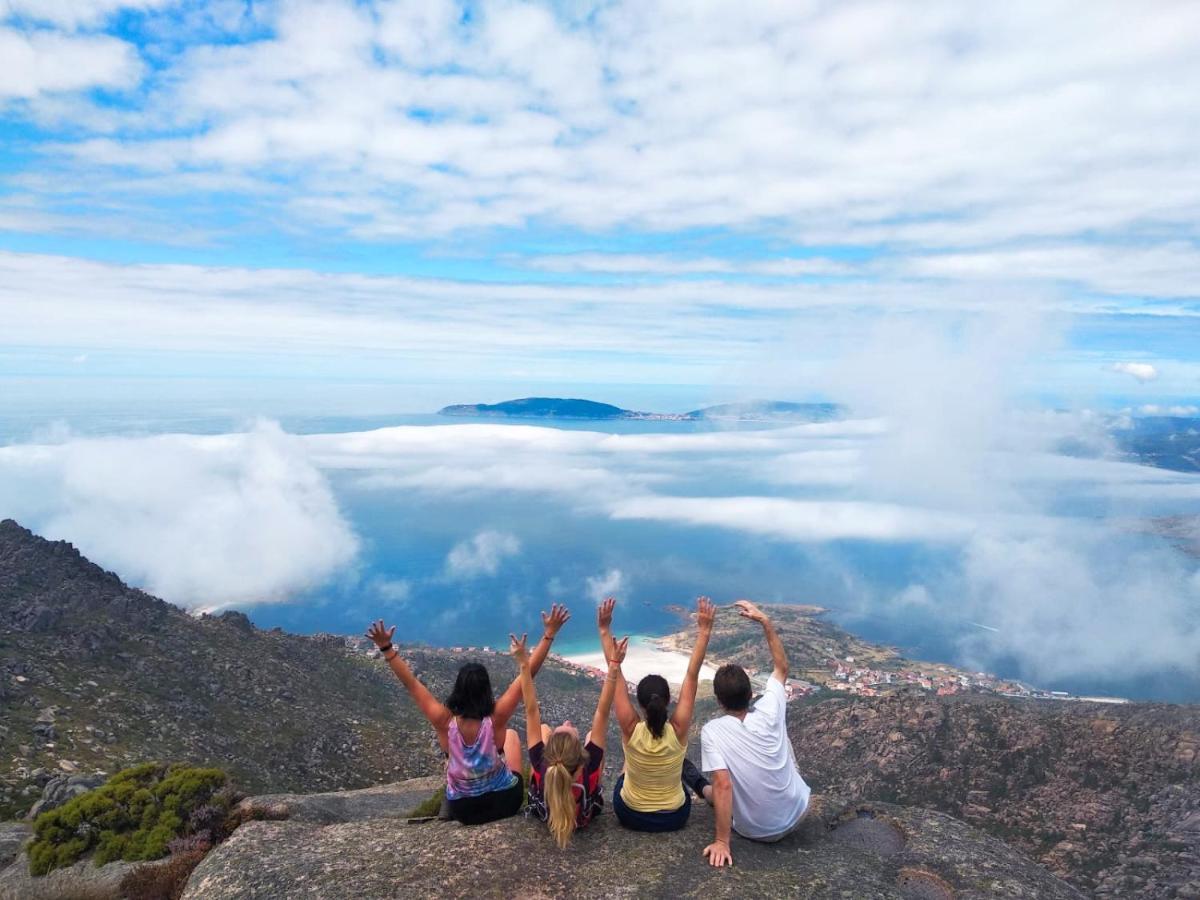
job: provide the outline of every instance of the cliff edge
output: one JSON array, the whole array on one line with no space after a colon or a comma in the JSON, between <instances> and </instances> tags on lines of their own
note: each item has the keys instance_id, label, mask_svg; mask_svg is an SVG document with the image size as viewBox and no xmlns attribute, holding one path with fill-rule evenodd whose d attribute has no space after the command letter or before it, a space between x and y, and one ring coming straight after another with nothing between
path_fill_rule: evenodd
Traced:
<instances>
[{"instance_id":1,"label":"cliff edge","mask_svg":"<svg viewBox=\"0 0 1200 900\"><path fill-rule=\"evenodd\" d=\"M712 812L704 803L694 804L690 824L680 832L652 835L623 830L607 810L563 852L555 848L543 823L522 816L470 829L449 821L382 818L377 803L337 803L331 794L314 803L298 795L247 800L248 805L286 820L246 822L201 862L188 881L183 900L233 900L237 898L326 898L458 896L553 898L567 896L660 898L714 897L854 898L858 900L978 900L997 897L1076 900L1085 896L1009 846L943 813L873 802L825 801L802 833L770 846L734 838L734 869L711 869L700 854L712 834ZM395 795L410 798L432 783L424 780L393 785Z\"/></svg>"}]
</instances>

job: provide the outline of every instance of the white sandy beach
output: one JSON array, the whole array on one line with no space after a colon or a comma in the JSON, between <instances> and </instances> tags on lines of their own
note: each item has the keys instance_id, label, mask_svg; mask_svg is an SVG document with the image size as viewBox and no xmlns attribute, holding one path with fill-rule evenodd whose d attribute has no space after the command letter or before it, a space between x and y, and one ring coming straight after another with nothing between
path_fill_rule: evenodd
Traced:
<instances>
[{"instance_id":1,"label":"white sandy beach","mask_svg":"<svg viewBox=\"0 0 1200 900\"><path fill-rule=\"evenodd\" d=\"M634 684L648 674L660 674L672 685L679 685L685 676L690 656L684 653L661 648L653 637L635 636L631 638L622 670L627 681ZM564 655L565 659L575 664L603 670L607 667L602 651L597 647L596 651ZM700 680L711 680L715 674L715 668L705 663L700 672Z\"/></svg>"}]
</instances>

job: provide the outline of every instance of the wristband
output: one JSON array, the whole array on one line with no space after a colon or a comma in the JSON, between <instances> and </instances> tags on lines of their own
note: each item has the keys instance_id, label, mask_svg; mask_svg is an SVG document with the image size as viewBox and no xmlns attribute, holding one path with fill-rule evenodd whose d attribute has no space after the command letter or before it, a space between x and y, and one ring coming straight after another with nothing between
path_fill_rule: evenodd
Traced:
<instances>
[{"instance_id":1,"label":"wristband","mask_svg":"<svg viewBox=\"0 0 1200 900\"><path fill-rule=\"evenodd\" d=\"M394 648L393 643L388 643L385 647L378 648L381 655L386 653Z\"/></svg>"}]
</instances>

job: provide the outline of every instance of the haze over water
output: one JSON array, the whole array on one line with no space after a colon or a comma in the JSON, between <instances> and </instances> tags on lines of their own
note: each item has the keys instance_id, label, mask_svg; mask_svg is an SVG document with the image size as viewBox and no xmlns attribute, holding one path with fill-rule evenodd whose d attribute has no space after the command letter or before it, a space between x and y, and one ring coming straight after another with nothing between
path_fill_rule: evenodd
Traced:
<instances>
[{"instance_id":1,"label":"haze over water","mask_svg":"<svg viewBox=\"0 0 1200 900\"><path fill-rule=\"evenodd\" d=\"M1100 437L1092 459L1051 453L1063 433L1081 434L1073 416L1029 415L1046 451L1012 447L989 451L992 485L986 506L874 477L877 452L894 453L887 425L877 418L801 424L446 419L435 415L283 418L291 432L264 420L237 434L223 417L100 419L22 435L28 420L5 416L7 447L0 447L0 502L31 527L67 540L135 584L197 609L244 608L261 627L355 634L377 616L397 623L403 639L445 645L500 645L510 629L537 631L539 610L566 601L576 613L560 650L588 649L594 603L611 593L621 598L620 629L634 634L662 634L680 625L670 606L690 606L695 596L823 605L842 627L920 658L978 667L1054 689L1178 700L1200 699L1200 683L1183 665L1130 648L1129 638L1185 642L1199 625L1189 590L1196 589L1196 562L1146 525L1156 517L1200 515L1197 477L1100 457Z\"/></svg>"}]
</instances>

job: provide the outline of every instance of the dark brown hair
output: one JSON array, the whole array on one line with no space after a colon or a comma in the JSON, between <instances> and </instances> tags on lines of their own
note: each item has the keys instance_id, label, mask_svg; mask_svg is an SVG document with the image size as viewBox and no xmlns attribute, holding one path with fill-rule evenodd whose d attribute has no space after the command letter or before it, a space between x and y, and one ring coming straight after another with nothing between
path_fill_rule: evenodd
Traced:
<instances>
[{"instance_id":1,"label":"dark brown hair","mask_svg":"<svg viewBox=\"0 0 1200 900\"><path fill-rule=\"evenodd\" d=\"M455 684L446 704L451 713L462 718L481 720L491 715L495 705L488 670L480 663L467 663L460 668Z\"/></svg>"},{"instance_id":2,"label":"dark brown hair","mask_svg":"<svg viewBox=\"0 0 1200 900\"><path fill-rule=\"evenodd\" d=\"M734 712L744 711L748 708L752 698L752 689L750 679L743 668L735 664L727 664L720 667L716 673L713 682L714 693L721 706L727 710Z\"/></svg>"},{"instance_id":3,"label":"dark brown hair","mask_svg":"<svg viewBox=\"0 0 1200 900\"><path fill-rule=\"evenodd\" d=\"M653 674L643 677L637 687L637 700L645 712L647 726L653 736L657 739L661 738L668 718L667 707L670 697L669 685L662 676Z\"/></svg>"}]
</instances>

